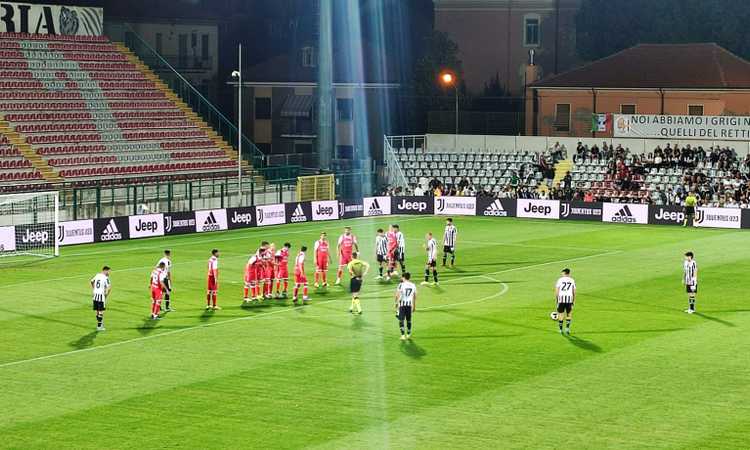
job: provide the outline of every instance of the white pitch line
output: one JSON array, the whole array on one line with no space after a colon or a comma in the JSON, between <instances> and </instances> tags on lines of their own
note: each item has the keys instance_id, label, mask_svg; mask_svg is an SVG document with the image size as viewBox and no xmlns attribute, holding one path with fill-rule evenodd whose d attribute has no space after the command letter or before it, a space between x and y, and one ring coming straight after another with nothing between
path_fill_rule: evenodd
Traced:
<instances>
[{"instance_id":1,"label":"white pitch line","mask_svg":"<svg viewBox=\"0 0 750 450\"><path fill-rule=\"evenodd\" d=\"M194 330L236 322L240 321L258 319L270 315L298 310L294 308L289 308L259 315L235 318L222 321L199 325L131 339L89 348L76 350L42 356L28 359L9 362L0 364L0 369L8 367L70 355L102 349L110 348L130 343L143 341ZM579 261L596 257L621 253L620 251L613 251L564 260L553 261L498 271L480 275L467 276L446 280L446 283L463 279L467 279L481 277L492 279L489 275L493 275L528 269L554 264ZM339 300L334 299L320 302L307 306L307 308L311 307L315 305L320 305L334 302ZM385 289L379 293L385 292Z\"/></svg>"}]
</instances>

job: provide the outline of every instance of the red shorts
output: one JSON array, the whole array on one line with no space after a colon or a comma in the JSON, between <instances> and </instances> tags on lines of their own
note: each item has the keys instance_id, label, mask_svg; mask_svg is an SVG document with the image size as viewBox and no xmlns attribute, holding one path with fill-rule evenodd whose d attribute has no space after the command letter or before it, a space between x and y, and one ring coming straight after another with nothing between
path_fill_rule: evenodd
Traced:
<instances>
[{"instance_id":1,"label":"red shorts","mask_svg":"<svg viewBox=\"0 0 750 450\"><path fill-rule=\"evenodd\" d=\"M245 269L245 275L244 279L245 283L252 283L257 282L258 278L257 268L251 266L251 267Z\"/></svg>"},{"instance_id":2,"label":"red shorts","mask_svg":"<svg viewBox=\"0 0 750 450\"><path fill-rule=\"evenodd\" d=\"M327 256L319 256L316 261L316 269L319 271L324 271L328 270L328 268L329 260Z\"/></svg>"},{"instance_id":3,"label":"red shorts","mask_svg":"<svg viewBox=\"0 0 750 450\"><path fill-rule=\"evenodd\" d=\"M295 274L295 283L299 284L303 284L307 283L307 278L305 273L296 271Z\"/></svg>"},{"instance_id":4,"label":"red shorts","mask_svg":"<svg viewBox=\"0 0 750 450\"><path fill-rule=\"evenodd\" d=\"M339 261L339 265L342 266L346 265L350 262L352 261L352 254L350 253L342 253L340 256Z\"/></svg>"},{"instance_id":5,"label":"red shorts","mask_svg":"<svg viewBox=\"0 0 750 450\"><path fill-rule=\"evenodd\" d=\"M162 289L157 289L152 287L151 290L151 296L152 300L159 301L161 301L163 294L163 293Z\"/></svg>"},{"instance_id":6,"label":"red shorts","mask_svg":"<svg viewBox=\"0 0 750 450\"><path fill-rule=\"evenodd\" d=\"M215 277L211 276L209 276L207 282L207 290L210 291L217 291L218 289L218 281Z\"/></svg>"},{"instance_id":7,"label":"red shorts","mask_svg":"<svg viewBox=\"0 0 750 450\"><path fill-rule=\"evenodd\" d=\"M276 278L279 279L288 279L289 275L288 268L284 266L279 266L276 273Z\"/></svg>"},{"instance_id":8,"label":"red shorts","mask_svg":"<svg viewBox=\"0 0 750 450\"><path fill-rule=\"evenodd\" d=\"M264 279L272 279L274 276L274 267L272 266L268 266L264 268Z\"/></svg>"}]
</instances>

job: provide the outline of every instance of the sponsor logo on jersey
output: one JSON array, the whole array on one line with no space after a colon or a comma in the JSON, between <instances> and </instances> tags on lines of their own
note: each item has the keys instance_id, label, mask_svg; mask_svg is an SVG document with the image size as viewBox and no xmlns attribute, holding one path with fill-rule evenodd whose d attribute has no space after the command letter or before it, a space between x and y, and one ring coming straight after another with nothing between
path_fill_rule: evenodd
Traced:
<instances>
[{"instance_id":1,"label":"sponsor logo on jersey","mask_svg":"<svg viewBox=\"0 0 750 450\"><path fill-rule=\"evenodd\" d=\"M25 234L22 235L21 241L26 244L46 244L49 239L49 233L46 231L36 231L32 232L32 231L26 228Z\"/></svg>"},{"instance_id":2,"label":"sponsor logo on jersey","mask_svg":"<svg viewBox=\"0 0 750 450\"><path fill-rule=\"evenodd\" d=\"M206 218L201 228L203 232L212 231L217 231L221 230L221 226L218 223L213 212L210 212Z\"/></svg>"},{"instance_id":3,"label":"sponsor logo on jersey","mask_svg":"<svg viewBox=\"0 0 750 450\"><path fill-rule=\"evenodd\" d=\"M308 219L304 212L302 208L302 205L298 203L296 207L291 216L290 222L295 223L304 222L308 221Z\"/></svg>"},{"instance_id":4,"label":"sponsor logo on jersey","mask_svg":"<svg viewBox=\"0 0 750 450\"><path fill-rule=\"evenodd\" d=\"M497 199L492 203L484 210L483 214L484 216L507 217L508 213L504 208L501 201Z\"/></svg>"},{"instance_id":5,"label":"sponsor logo on jersey","mask_svg":"<svg viewBox=\"0 0 750 450\"><path fill-rule=\"evenodd\" d=\"M637 223L637 219L636 219L631 211L630 207L628 205L624 205L619 211L615 213L611 219L612 222L619 223Z\"/></svg>"},{"instance_id":6,"label":"sponsor logo on jersey","mask_svg":"<svg viewBox=\"0 0 750 450\"><path fill-rule=\"evenodd\" d=\"M122 234L117 227L114 219L110 219L109 223L108 223L100 237L100 241L111 241L120 240L123 238Z\"/></svg>"},{"instance_id":7,"label":"sponsor logo on jersey","mask_svg":"<svg viewBox=\"0 0 750 450\"><path fill-rule=\"evenodd\" d=\"M422 212L427 210L428 206L426 202L416 201L407 201L406 199L402 199L400 203L397 203L396 207L398 211L409 211Z\"/></svg>"}]
</instances>

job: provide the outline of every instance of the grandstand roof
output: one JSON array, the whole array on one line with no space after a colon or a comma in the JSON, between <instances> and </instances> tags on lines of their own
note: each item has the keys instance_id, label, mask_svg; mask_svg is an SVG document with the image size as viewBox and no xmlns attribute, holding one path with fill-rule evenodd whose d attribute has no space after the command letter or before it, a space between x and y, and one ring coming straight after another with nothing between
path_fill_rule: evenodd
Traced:
<instances>
[{"instance_id":1,"label":"grandstand roof","mask_svg":"<svg viewBox=\"0 0 750 450\"><path fill-rule=\"evenodd\" d=\"M531 84L531 88L629 88L739 89L750 88L750 62L745 60L714 43L699 43L695 44L640 44L572 70Z\"/></svg>"}]
</instances>

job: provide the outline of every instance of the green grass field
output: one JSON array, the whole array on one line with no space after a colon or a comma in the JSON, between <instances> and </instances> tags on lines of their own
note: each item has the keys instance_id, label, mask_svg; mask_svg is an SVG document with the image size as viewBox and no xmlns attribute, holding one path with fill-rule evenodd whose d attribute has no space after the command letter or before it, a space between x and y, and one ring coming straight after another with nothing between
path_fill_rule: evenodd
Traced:
<instances>
[{"instance_id":1,"label":"green grass field","mask_svg":"<svg viewBox=\"0 0 750 450\"><path fill-rule=\"evenodd\" d=\"M378 284L371 275L365 282L362 317L348 315L349 297L342 287L312 293L313 304L302 308L277 302L242 308L242 271L248 254L262 239L311 246L322 228L338 237L343 221L64 248L60 258L0 270L0 379L0 448L48 448L447 448L599 449L610 448L750 448L750 309L746 279L750 268L749 232L507 219L457 218L459 240L457 268L443 272L440 288L420 288L413 340L402 344L392 309L393 284ZM418 283L423 270L422 236L430 229L442 237L443 219L399 217L349 220L370 262L375 228L397 221L408 238L408 264ZM149 320L148 274L165 247L174 250L174 312L155 324ZM554 281L563 267L571 267L579 292L571 338L560 336L550 316ZM96 334L88 281L105 262L113 267L113 289L105 318L106 332ZM687 316L682 276L682 253L694 250L700 269L699 314ZM221 249L220 312L203 311L206 258L212 247Z\"/></svg>"}]
</instances>

